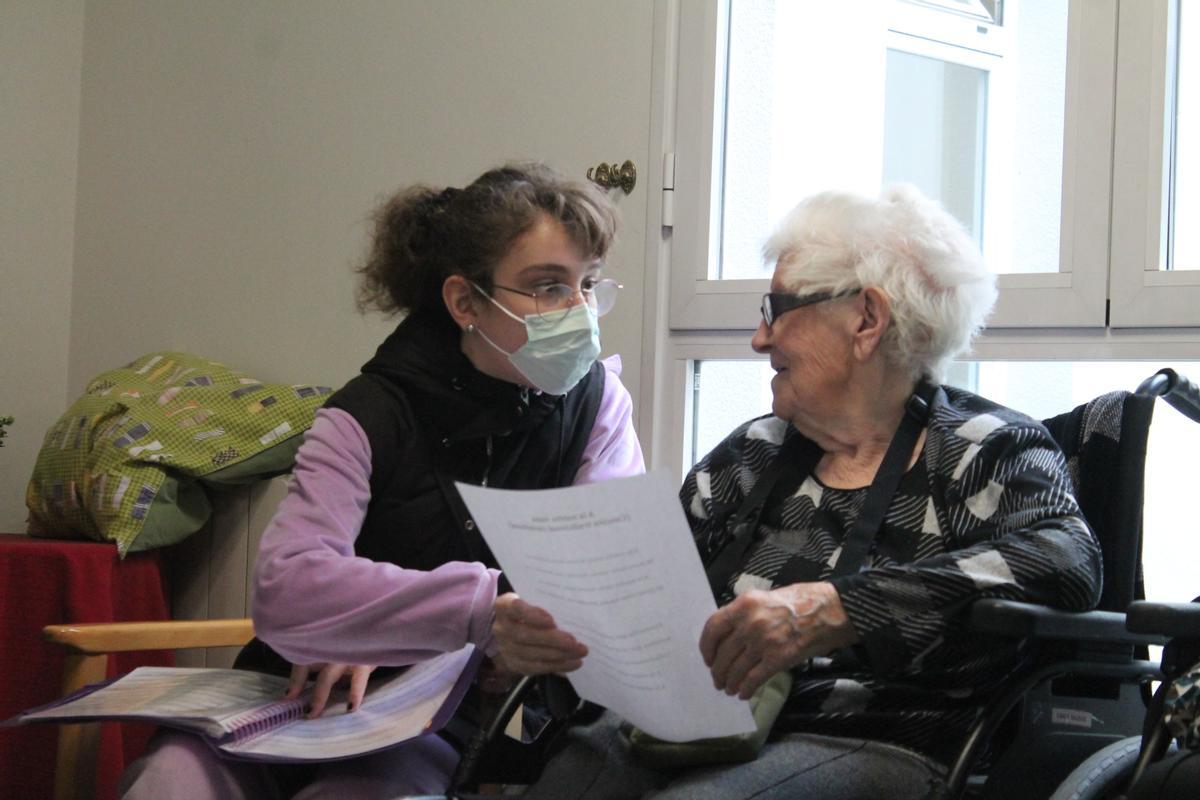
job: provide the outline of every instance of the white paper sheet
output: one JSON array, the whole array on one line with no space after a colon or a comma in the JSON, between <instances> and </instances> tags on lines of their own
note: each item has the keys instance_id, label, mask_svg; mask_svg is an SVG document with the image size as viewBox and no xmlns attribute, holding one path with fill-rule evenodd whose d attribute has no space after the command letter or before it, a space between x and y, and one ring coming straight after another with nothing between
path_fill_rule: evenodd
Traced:
<instances>
[{"instance_id":1,"label":"white paper sheet","mask_svg":"<svg viewBox=\"0 0 1200 800\"><path fill-rule=\"evenodd\" d=\"M516 591L526 600L551 612L558 624L590 649L582 668L567 676L580 696L611 709L650 734L666 740L678 741L748 732L755 728L748 703L715 690L697 645L703 625L716 608L672 480L664 470L647 475L561 489L516 492L457 484L473 518Z\"/></svg>"}]
</instances>

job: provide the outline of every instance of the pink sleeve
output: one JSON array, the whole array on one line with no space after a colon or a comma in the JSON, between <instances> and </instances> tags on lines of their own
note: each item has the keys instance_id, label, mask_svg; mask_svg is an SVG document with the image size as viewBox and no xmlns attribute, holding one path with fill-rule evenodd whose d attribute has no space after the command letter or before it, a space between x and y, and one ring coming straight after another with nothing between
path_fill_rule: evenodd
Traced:
<instances>
[{"instance_id":1,"label":"pink sleeve","mask_svg":"<svg viewBox=\"0 0 1200 800\"><path fill-rule=\"evenodd\" d=\"M641 474L645 472L643 456L632 422L632 401L629 393L620 380L621 362L619 355L613 355L601 361L606 370L604 391L592 432L573 482L576 485Z\"/></svg>"},{"instance_id":2,"label":"pink sleeve","mask_svg":"<svg viewBox=\"0 0 1200 800\"><path fill-rule=\"evenodd\" d=\"M409 664L474 642L491 649L490 626L499 573L479 563L451 562L431 571L412 570L356 556L353 549L370 499L371 454L368 439L352 416L338 409L321 409L298 452L294 474L288 492L264 534L257 559L253 597L253 618L257 635L293 663L339 662L378 665Z\"/></svg>"}]
</instances>

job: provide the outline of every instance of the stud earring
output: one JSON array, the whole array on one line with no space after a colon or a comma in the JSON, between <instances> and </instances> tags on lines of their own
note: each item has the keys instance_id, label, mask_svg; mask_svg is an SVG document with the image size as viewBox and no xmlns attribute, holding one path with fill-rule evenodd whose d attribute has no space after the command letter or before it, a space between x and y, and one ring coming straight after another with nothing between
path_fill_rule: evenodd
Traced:
<instances>
[{"instance_id":1,"label":"stud earring","mask_svg":"<svg viewBox=\"0 0 1200 800\"><path fill-rule=\"evenodd\" d=\"M476 332L476 327L474 323L468 323L465 330L468 334L472 334Z\"/></svg>"}]
</instances>

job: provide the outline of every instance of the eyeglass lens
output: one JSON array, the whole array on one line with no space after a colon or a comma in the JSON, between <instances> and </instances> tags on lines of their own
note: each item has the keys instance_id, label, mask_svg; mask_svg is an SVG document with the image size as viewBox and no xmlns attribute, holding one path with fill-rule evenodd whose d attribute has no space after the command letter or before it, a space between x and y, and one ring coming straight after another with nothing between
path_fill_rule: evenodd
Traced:
<instances>
[{"instance_id":1,"label":"eyeglass lens","mask_svg":"<svg viewBox=\"0 0 1200 800\"><path fill-rule=\"evenodd\" d=\"M773 324L775 317L774 299L770 293L763 295L760 308L762 318L769 329Z\"/></svg>"},{"instance_id":2,"label":"eyeglass lens","mask_svg":"<svg viewBox=\"0 0 1200 800\"><path fill-rule=\"evenodd\" d=\"M574 303L577 293L575 289L564 284L556 284L535 292L535 298L538 314L544 316L567 309ZM621 286L613 279L603 279L589 288L578 292L598 316L603 316L614 307Z\"/></svg>"}]
</instances>

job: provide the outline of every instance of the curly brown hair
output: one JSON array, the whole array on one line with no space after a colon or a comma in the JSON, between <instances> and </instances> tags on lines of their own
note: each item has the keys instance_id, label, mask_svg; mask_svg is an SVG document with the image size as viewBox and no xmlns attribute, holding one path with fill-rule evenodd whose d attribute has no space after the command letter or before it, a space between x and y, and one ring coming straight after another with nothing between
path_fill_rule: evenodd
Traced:
<instances>
[{"instance_id":1,"label":"curly brown hair","mask_svg":"<svg viewBox=\"0 0 1200 800\"><path fill-rule=\"evenodd\" d=\"M605 195L589 182L573 182L541 163L520 163L489 170L464 189L439 189L420 184L400 191L376 210L373 243L366 263L357 270L360 276L357 298L359 310L378 310L388 314L444 310L442 285L450 275L459 274L490 291L493 270L519 236L532 228L542 214L560 222L583 257L589 260L604 259L613 241L618 223L615 208Z\"/></svg>"}]
</instances>

